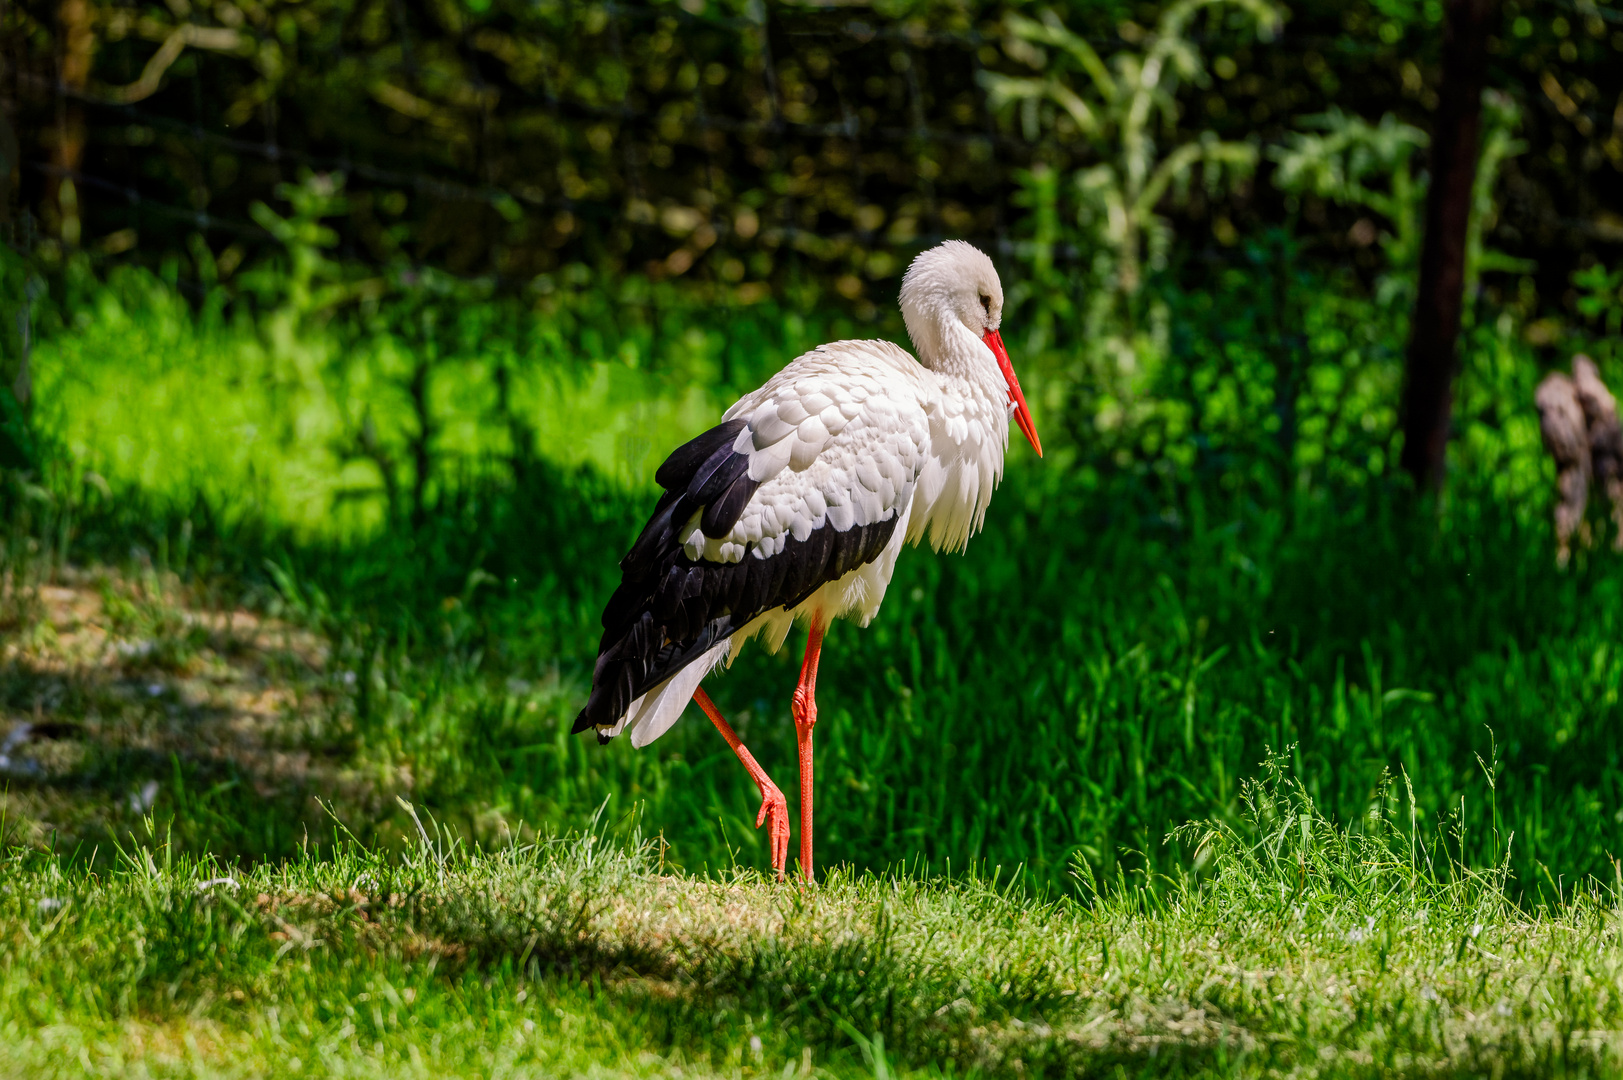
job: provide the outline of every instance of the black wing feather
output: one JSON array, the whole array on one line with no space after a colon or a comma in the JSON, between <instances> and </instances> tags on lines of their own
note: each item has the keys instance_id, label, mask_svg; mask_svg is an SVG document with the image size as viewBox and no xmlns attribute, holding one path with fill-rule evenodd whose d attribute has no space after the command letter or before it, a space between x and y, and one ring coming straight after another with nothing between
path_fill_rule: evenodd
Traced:
<instances>
[{"instance_id":1,"label":"black wing feather","mask_svg":"<svg viewBox=\"0 0 1623 1080\"><path fill-rule=\"evenodd\" d=\"M746 455L734 453L730 446L724 446L702 464L687 488L687 496L696 506L709 503L726 490L741 476L747 474L749 461Z\"/></svg>"},{"instance_id":2,"label":"black wing feather","mask_svg":"<svg viewBox=\"0 0 1623 1080\"><path fill-rule=\"evenodd\" d=\"M778 551L762 560L751 549L736 563L717 564L688 558L677 535L697 511L702 532L713 539L725 536L736 524L759 485L748 477L748 456L730 449L746 422L734 419L711 429L675 450L654 476L664 490L647 525L621 563L622 581L606 606L602 620L604 629L589 699L572 727L574 732L616 724L633 701L670 678L716 644L770 609L797 606L823 585L878 557L891 539L898 521L894 511L884 521L837 532L829 522L800 541L790 535Z\"/></svg>"},{"instance_id":3,"label":"black wing feather","mask_svg":"<svg viewBox=\"0 0 1623 1080\"><path fill-rule=\"evenodd\" d=\"M703 433L675 450L655 473L655 482L668 492L686 489L699 465L720 448L731 445L747 424L743 419L736 419L721 424Z\"/></svg>"},{"instance_id":4,"label":"black wing feather","mask_svg":"<svg viewBox=\"0 0 1623 1080\"><path fill-rule=\"evenodd\" d=\"M700 525L702 533L708 538L719 539L727 535L740 517L761 482L750 479L746 471L735 479L716 499L706 505L702 515Z\"/></svg>"}]
</instances>

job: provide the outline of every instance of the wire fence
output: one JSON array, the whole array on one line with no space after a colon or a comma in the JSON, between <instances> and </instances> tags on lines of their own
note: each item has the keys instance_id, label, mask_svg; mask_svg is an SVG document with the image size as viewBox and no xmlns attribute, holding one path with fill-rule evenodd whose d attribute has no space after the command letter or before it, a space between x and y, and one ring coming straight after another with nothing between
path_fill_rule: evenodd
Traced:
<instances>
[{"instance_id":1,"label":"wire fence","mask_svg":"<svg viewBox=\"0 0 1623 1080\"><path fill-rule=\"evenodd\" d=\"M251 249L273 242L249 212L255 201L281 207L276 189L308 170L348 177L348 213L333 221L349 259L438 265L517 286L574 266L713 282L758 295L802 269L861 304L901 270L909 252L948 236L967 237L1009 256L1029 210L1021 203L1022 171L1040 160L1065 173L1098 160L1089 140L1019 131L992 113L981 81L984 71L1027 70L999 32L1003 5L973 3L895 19L834 4L744 3L722 13L714 1L498 6L453 24L403 0L265 0L252 19L223 1L165 21L106 0L82 0L96 44L82 78L67 77L67 32L49 10L0 1L0 115L11 114L23 147L21 205L39 210L42 236L64 236L59 185L72 181L84 247L154 255L184 248L188 232ZM1239 72L1219 88L1228 114L1211 111L1212 92L1190 94L1188 119L1227 136L1277 141L1295 118L1333 103L1371 114L1411 99L1415 48L1300 12L1273 46L1250 49L1215 20L1190 32L1208 56L1231 55ZM1550 66L1533 75L1528 124L1590 126L1593 146L1566 151L1607 160L1618 71L1582 56L1570 75ZM1070 25L1104 55L1133 46L1128 30L1075 11ZM1590 241L1595 227L1538 168L1526 175L1553 191L1561 229ZM233 35L234 49L185 48L154 69L177 33ZM1536 85L1578 87L1598 86L1585 105ZM1597 16L1608 33L1621 16L1603 7ZM1527 222L1521 234L1548 233L1548 222ZM1060 245L1060 263L1086 254Z\"/></svg>"},{"instance_id":2,"label":"wire fence","mask_svg":"<svg viewBox=\"0 0 1623 1080\"><path fill-rule=\"evenodd\" d=\"M468 63L450 80L425 75L425 57L403 47L392 58L366 57L367 99L338 107L336 122L319 114L333 103L310 91L314 79L284 83L249 123L227 126L217 91L246 60L198 52L187 69L172 66L158 92L136 104L104 89L121 64L127 74L143 63L143 48L129 41L109 44L102 86L73 87L28 64L11 64L28 143L62 140L65 115L83 114L84 150L73 166L36 154L27 161L35 192L70 179L80 191L86 238L194 230L232 242L265 243L269 238L246 212L304 169L345 174L360 212L340 226L347 252L378 257L378 219L408 196L406 258L443 259L459 269L522 281L579 259L671 276L707 274L744 285L802 259L822 270L848 270L844 291L857 293L863 280L895 274L897 260L872 253L917 248L949 235L969 234L1006 249L1011 170L1029 159L1030 145L997 129L977 79L990 45L978 30L926 30L756 5L751 16L701 18L669 6L611 4L599 32L575 35L624 72L625 92L612 101L541 76L520 87L510 72ZM455 52L491 52L518 34L488 28L462 33ZM661 64L686 88L641 93ZM456 154L431 145L435 130L461 146Z\"/></svg>"}]
</instances>

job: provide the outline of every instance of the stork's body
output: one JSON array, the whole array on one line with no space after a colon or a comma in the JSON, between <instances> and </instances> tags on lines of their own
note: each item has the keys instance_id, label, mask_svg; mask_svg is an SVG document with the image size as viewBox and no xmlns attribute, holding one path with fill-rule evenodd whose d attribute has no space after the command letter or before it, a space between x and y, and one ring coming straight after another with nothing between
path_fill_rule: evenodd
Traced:
<instances>
[{"instance_id":1,"label":"stork's body","mask_svg":"<svg viewBox=\"0 0 1623 1080\"><path fill-rule=\"evenodd\" d=\"M603 617L604 632L592 693L573 730L595 728L602 742L626 732L638 748L663 735L695 698L748 768L764 795L759 822L769 827L774 865L781 877L787 856L788 820L784 799L699 687L702 679L757 635L775 652L797 620L809 623L808 649L794 701L801 767L801 867L811 876L812 764L816 663L823 633L832 619L847 615L865 626L878 611L902 545L929 537L935 548L960 549L979 528L1003 468L1011 413L1038 446L1023 398L998 334L1003 295L990 260L966 243L949 242L918 257L904 280L901 304L920 359L884 341L843 341L804 354L728 410L719 425L675 451L655 475L665 494L622 566L623 578Z\"/></svg>"}]
</instances>

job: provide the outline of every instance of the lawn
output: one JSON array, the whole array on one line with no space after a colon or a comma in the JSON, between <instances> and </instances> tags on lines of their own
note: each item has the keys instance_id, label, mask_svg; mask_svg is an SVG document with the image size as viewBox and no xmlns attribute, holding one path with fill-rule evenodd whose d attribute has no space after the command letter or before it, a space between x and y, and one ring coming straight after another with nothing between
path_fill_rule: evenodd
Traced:
<instances>
[{"instance_id":1,"label":"lawn","mask_svg":"<svg viewBox=\"0 0 1623 1080\"><path fill-rule=\"evenodd\" d=\"M1137 1075L1582 1075L1615 1070L1623 1011L1617 894L1587 886L1552 908L1526 912L1506 902L1500 873L1468 871L1420 844L1406 821L1370 816L1353 835L1326 820L1277 767L1246 788L1239 830L1215 822L1183 830L1200 870L1162 881L1088 882L1078 898L1039 899L984 872L931 877L833 871L815 888L764 881L751 870L699 878L660 867L660 845L595 833L483 851L452 842L425 820L417 843L392 858L344 840L324 853L243 869L179 853L160 833L121 849L113 870L73 874L37 851L10 855L0 905L0 1069L20 1075L644 1076Z\"/></svg>"},{"instance_id":2,"label":"lawn","mask_svg":"<svg viewBox=\"0 0 1623 1080\"><path fill-rule=\"evenodd\" d=\"M1041 464L1016 455L982 534L963 556L908 551L873 627L835 626L824 654L818 749L820 885L766 883L753 785L697 713L645 752L571 737L616 563L652 502L649 477L662 449L703 426L770 361L855 329L838 313L730 312L731 338L707 314L616 323L614 297L591 293L548 313L461 300L318 318L183 301L159 279L130 272L60 300L35 351L42 468L7 478L0 600L4 850L0 1072L129 1075L703 1073L1434 1073L1611 1071L1617 1017L1616 853L1623 844L1623 769L1618 740L1623 559L1598 546L1558 572L1551 557L1544 476L1512 339L1473 338L1456 475L1445 500L1421 504L1375 474L1313 473L1281 492L1269 434L1179 459L1096 454L1065 425L1056 356L1032 355L1032 395L1055 449ZM798 656L750 650L711 692L781 786L791 790L795 757L788 703ZM1337 401L1336 365L1365 365L1330 327L1313 375ZM1221 352L1240 391L1250 363L1234 338ZM1339 453L1329 423L1298 458Z\"/></svg>"}]
</instances>

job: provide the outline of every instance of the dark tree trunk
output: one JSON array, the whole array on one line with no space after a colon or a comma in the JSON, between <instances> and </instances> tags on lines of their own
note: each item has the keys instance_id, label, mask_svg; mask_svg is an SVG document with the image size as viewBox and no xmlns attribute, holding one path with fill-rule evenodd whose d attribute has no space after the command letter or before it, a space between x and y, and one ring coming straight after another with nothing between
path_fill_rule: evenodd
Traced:
<instances>
[{"instance_id":1,"label":"dark tree trunk","mask_svg":"<svg viewBox=\"0 0 1623 1080\"><path fill-rule=\"evenodd\" d=\"M1457 343L1462 311L1467 232L1479 152L1482 96L1487 60L1487 38L1497 12L1497 0L1446 0L1442 76L1431 141L1431 178L1427 201L1416 305L1407 357L1403 410L1404 444L1401 463L1421 488L1436 489L1442 484L1450 423Z\"/></svg>"},{"instance_id":2,"label":"dark tree trunk","mask_svg":"<svg viewBox=\"0 0 1623 1080\"><path fill-rule=\"evenodd\" d=\"M57 234L68 247L77 247L80 241L82 211L79 205L80 196L75 179L82 163L86 136L84 112L78 98L87 85L95 46L91 6L88 0L61 0L57 12L61 38L58 74L61 86L68 93L59 93L56 141L52 153L52 172L48 181L47 212L54 214Z\"/></svg>"}]
</instances>

